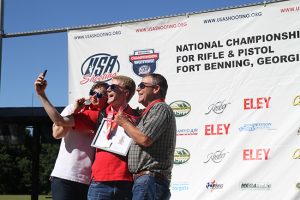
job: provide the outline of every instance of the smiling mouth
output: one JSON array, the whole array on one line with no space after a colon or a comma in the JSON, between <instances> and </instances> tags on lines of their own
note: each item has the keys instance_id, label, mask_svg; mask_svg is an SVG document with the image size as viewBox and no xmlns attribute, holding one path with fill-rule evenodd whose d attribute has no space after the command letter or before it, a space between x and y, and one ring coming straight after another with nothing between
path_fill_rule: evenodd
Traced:
<instances>
[{"instance_id":1,"label":"smiling mouth","mask_svg":"<svg viewBox=\"0 0 300 200\"><path fill-rule=\"evenodd\" d=\"M114 94L110 93L108 94L108 98L114 97Z\"/></svg>"}]
</instances>

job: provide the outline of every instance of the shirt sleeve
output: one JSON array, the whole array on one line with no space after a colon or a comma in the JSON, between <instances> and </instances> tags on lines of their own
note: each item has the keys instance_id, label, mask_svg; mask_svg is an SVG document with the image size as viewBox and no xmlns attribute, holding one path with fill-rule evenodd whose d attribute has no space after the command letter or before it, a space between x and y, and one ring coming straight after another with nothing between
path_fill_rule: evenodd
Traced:
<instances>
[{"instance_id":1,"label":"shirt sleeve","mask_svg":"<svg viewBox=\"0 0 300 200\"><path fill-rule=\"evenodd\" d=\"M74 105L73 104L69 104L69 105L65 107L63 111L61 112L61 116L67 116L72 114L73 112Z\"/></svg>"}]
</instances>

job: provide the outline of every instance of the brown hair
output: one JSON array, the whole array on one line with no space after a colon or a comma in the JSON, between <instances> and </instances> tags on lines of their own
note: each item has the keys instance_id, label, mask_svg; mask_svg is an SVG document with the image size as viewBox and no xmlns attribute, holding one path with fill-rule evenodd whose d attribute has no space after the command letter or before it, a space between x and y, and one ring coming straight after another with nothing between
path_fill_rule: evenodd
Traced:
<instances>
[{"instance_id":1,"label":"brown hair","mask_svg":"<svg viewBox=\"0 0 300 200\"><path fill-rule=\"evenodd\" d=\"M96 81L91 88L91 90L95 90L97 88L103 87L107 88L108 86L109 85L105 82L101 81Z\"/></svg>"}]
</instances>

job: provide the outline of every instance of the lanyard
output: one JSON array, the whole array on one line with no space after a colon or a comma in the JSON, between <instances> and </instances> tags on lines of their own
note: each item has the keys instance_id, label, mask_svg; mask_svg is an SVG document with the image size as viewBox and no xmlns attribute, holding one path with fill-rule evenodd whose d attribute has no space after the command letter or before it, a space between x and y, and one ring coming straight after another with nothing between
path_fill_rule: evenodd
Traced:
<instances>
[{"instance_id":1,"label":"lanyard","mask_svg":"<svg viewBox=\"0 0 300 200\"><path fill-rule=\"evenodd\" d=\"M114 111L112 106L109 106L107 109L107 139L110 139L111 137L112 132L117 128L117 123L113 121L114 117L117 113L118 112ZM123 106L118 109L122 111L125 110L127 108L128 104L127 105L123 107Z\"/></svg>"}]
</instances>

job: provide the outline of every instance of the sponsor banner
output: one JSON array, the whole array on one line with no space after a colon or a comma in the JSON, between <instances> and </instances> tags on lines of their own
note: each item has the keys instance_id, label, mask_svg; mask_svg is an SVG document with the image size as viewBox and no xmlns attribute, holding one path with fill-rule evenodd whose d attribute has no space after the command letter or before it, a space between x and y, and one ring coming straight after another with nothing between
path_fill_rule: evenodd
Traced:
<instances>
[{"instance_id":1,"label":"sponsor banner","mask_svg":"<svg viewBox=\"0 0 300 200\"><path fill-rule=\"evenodd\" d=\"M177 129L177 142L174 157L174 165L171 186L172 200L187 199L195 200L202 199L240 199L249 200L256 199L258 194L260 199L295 199L299 190L296 186L300 181L296 175L300 167L300 66L300 1L291 0L217 11L112 25L95 29L68 31L69 89L69 100L70 104L80 97L88 97L88 91L95 81L110 82L115 75L125 75L133 78L138 85L143 75L149 73L159 73L165 76L169 85L166 101L176 115ZM137 107L142 108L135 94L130 103L133 108Z\"/></svg>"}]
</instances>

